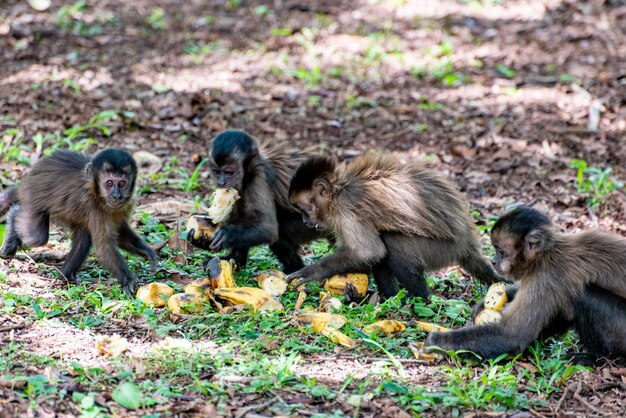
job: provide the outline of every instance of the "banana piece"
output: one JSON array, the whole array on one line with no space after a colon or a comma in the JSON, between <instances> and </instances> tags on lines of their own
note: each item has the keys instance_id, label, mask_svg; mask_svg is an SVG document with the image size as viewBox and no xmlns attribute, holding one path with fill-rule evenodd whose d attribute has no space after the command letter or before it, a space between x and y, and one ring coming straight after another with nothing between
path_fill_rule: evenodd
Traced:
<instances>
[{"instance_id":1,"label":"banana piece","mask_svg":"<svg viewBox=\"0 0 626 418\"><path fill-rule=\"evenodd\" d=\"M342 305L341 301L337 298L333 296L329 293L324 292L320 292L320 305L319 310L322 312L326 312L331 313L334 311L338 311L341 309Z\"/></svg>"},{"instance_id":2,"label":"banana piece","mask_svg":"<svg viewBox=\"0 0 626 418\"><path fill-rule=\"evenodd\" d=\"M331 277L326 280L324 284L324 289L329 292L339 295L343 295L347 284L350 283L354 286L361 297L365 297L368 286L368 277L366 274L358 273L348 273L350 274L336 275Z\"/></svg>"},{"instance_id":3,"label":"banana piece","mask_svg":"<svg viewBox=\"0 0 626 418\"><path fill-rule=\"evenodd\" d=\"M269 270L259 274L255 278L260 288L266 291L273 296L281 296L286 292L287 288L287 284L286 277L281 271L275 270Z\"/></svg>"},{"instance_id":4,"label":"banana piece","mask_svg":"<svg viewBox=\"0 0 626 418\"><path fill-rule=\"evenodd\" d=\"M477 325L493 324L501 322L503 318L501 312L491 309L485 309L476 316L474 320L474 324Z\"/></svg>"},{"instance_id":5,"label":"banana piece","mask_svg":"<svg viewBox=\"0 0 626 418\"><path fill-rule=\"evenodd\" d=\"M136 297L144 302L144 303L153 305L155 307L164 307L166 304L166 299L162 296L169 297L174 293L174 290L168 285L164 283L154 282L145 285L139 288L137 292Z\"/></svg>"},{"instance_id":6,"label":"banana piece","mask_svg":"<svg viewBox=\"0 0 626 418\"><path fill-rule=\"evenodd\" d=\"M192 215L188 220L186 224L186 230L189 231L193 229L194 231L193 239L198 240L203 236L206 240L210 240L217 229L217 225L214 224L209 217L200 215Z\"/></svg>"},{"instance_id":7,"label":"banana piece","mask_svg":"<svg viewBox=\"0 0 626 418\"><path fill-rule=\"evenodd\" d=\"M424 350L424 342L419 342L417 343L409 343L409 347L413 354L416 359L428 361L433 362L441 359L444 357L440 354L434 353L426 353L422 350Z\"/></svg>"},{"instance_id":8,"label":"banana piece","mask_svg":"<svg viewBox=\"0 0 626 418\"><path fill-rule=\"evenodd\" d=\"M208 210L208 215L215 224L218 224L222 222L230 215L235 203L240 197L236 189L230 188L227 189L223 188L217 188L213 194L212 206Z\"/></svg>"},{"instance_id":9,"label":"banana piece","mask_svg":"<svg viewBox=\"0 0 626 418\"><path fill-rule=\"evenodd\" d=\"M237 287L233 288L218 288L213 290L212 294L214 298L228 306L234 306L243 304L250 307L253 311L264 310L276 310L283 309L282 305L279 301L271 302L274 298L269 293L262 289L250 287Z\"/></svg>"},{"instance_id":10,"label":"banana piece","mask_svg":"<svg viewBox=\"0 0 626 418\"><path fill-rule=\"evenodd\" d=\"M110 336L106 335L101 335L96 338L96 347L100 353L114 357L118 357L123 352L127 350L129 346L128 341L124 338L116 334Z\"/></svg>"},{"instance_id":11,"label":"banana piece","mask_svg":"<svg viewBox=\"0 0 626 418\"><path fill-rule=\"evenodd\" d=\"M491 309L495 311L500 311L504 306L507 302L506 288L505 284L501 283L493 283L489 288L485 297L484 302L484 309Z\"/></svg>"},{"instance_id":12,"label":"banana piece","mask_svg":"<svg viewBox=\"0 0 626 418\"><path fill-rule=\"evenodd\" d=\"M406 329L406 324L400 321L394 320L381 320L368 325L363 327L362 331L367 334L370 335L375 332L376 333L390 334L402 332Z\"/></svg>"},{"instance_id":13,"label":"banana piece","mask_svg":"<svg viewBox=\"0 0 626 418\"><path fill-rule=\"evenodd\" d=\"M305 327L310 325L313 332L318 332L327 327L335 329L339 329L347 323L347 318L344 316L336 314L321 312L308 312L297 315L296 322L299 327Z\"/></svg>"},{"instance_id":14,"label":"banana piece","mask_svg":"<svg viewBox=\"0 0 626 418\"><path fill-rule=\"evenodd\" d=\"M215 257L209 261L207 271L208 269L208 278L211 289L226 288L236 288L237 286L234 279L233 273L234 267L234 263L230 261L222 260L218 257Z\"/></svg>"},{"instance_id":15,"label":"banana piece","mask_svg":"<svg viewBox=\"0 0 626 418\"><path fill-rule=\"evenodd\" d=\"M206 300L206 297L201 297L195 294L185 293L179 293L171 296L168 300L167 306L173 313L178 314L183 314L196 313L201 312L204 308L202 302Z\"/></svg>"},{"instance_id":16,"label":"banana piece","mask_svg":"<svg viewBox=\"0 0 626 418\"><path fill-rule=\"evenodd\" d=\"M303 284L298 288L299 292L298 297L295 305L294 306L294 312L297 312L302 306L305 300L308 295L306 288Z\"/></svg>"},{"instance_id":17,"label":"banana piece","mask_svg":"<svg viewBox=\"0 0 626 418\"><path fill-rule=\"evenodd\" d=\"M436 331L442 332L446 332L450 331L450 329L436 324L424 322L422 321L415 321L415 327L423 331L429 332Z\"/></svg>"},{"instance_id":18,"label":"banana piece","mask_svg":"<svg viewBox=\"0 0 626 418\"><path fill-rule=\"evenodd\" d=\"M326 327L319 331L319 332L328 338L333 342L347 347L352 348L356 346L356 342L352 339L343 333L338 330L333 328Z\"/></svg>"}]
</instances>

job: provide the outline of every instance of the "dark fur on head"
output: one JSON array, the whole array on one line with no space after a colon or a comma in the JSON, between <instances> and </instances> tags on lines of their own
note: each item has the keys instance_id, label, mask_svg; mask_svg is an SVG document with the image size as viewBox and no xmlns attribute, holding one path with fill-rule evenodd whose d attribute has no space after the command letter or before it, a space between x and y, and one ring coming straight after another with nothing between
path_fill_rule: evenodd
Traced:
<instances>
[{"instance_id":1,"label":"dark fur on head","mask_svg":"<svg viewBox=\"0 0 626 418\"><path fill-rule=\"evenodd\" d=\"M526 206L521 206L505 214L497 220L492 229L493 232L498 231L514 234L518 236L525 236L529 233L540 228L551 225L550 219L542 213L536 210Z\"/></svg>"},{"instance_id":2,"label":"dark fur on head","mask_svg":"<svg viewBox=\"0 0 626 418\"><path fill-rule=\"evenodd\" d=\"M292 177L289 190L289 195L311 189L313 184L316 179L323 178L328 180L332 176L337 164L335 160L329 157L319 156L314 157L311 157L301 164Z\"/></svg>"},{"instance_id":3,"label":"dark fur on head","mask_svg":"<svg viewBox=\"0 0 626 418\"><path fill-rule=\"evenodd\" d=\"M118 148L108 148L94 155L91 164L98 172L109 172L129 174L135 174L137 171L136 163L132 156L127 152Z\"/></svg>"},{"instance_id":4,"label":"dark fur on head","mask_svg":"<svg viewBox=\"0 0 626 418\"><path fill-rule=\"evenodd\" d=\"M217 165L221 165L225 164L233 159L237 159L242 160L245 156L244 165L251 159L251 157L258 154L258 148L255 140L245 132L237 130L225 130L214 138L211 145L211 158Z\"/></svg>"}]
</instances>

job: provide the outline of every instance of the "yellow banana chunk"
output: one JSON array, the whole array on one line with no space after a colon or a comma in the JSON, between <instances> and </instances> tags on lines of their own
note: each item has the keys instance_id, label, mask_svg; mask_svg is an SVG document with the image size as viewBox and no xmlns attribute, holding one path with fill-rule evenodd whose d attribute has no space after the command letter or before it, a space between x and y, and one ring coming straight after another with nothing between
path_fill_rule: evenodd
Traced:
<instances>
[{"instance_id":1,"label":"yellow banana chunk","mask_svg":"<svg viewBox=\"0 0 626 418\"><path fill-rule=\"evenodd\" d=\"M493 283L489 288L485 297L484 301L484 305L485 309L490 309L496 311L501 310L507 301L506 288L505 284L501 283Z\"/></svg>"},{"instance_id":2,"label":"yellow banana chunk","mask_svg":"<svg viewBox=\"0 0 626 418\"><path fill-rule=\"evenodd\" d=\"M174 290L168 285L164 283L154 282L145 285L139 288L137 292L136 297L144 302L144 303L153 305L155 307L164 307L166 304L166 299L162 296L169 297L174 293Z\"/></svg>"},{"instance_id":3,"label":"yellow banana chunk","mask_svg":"<svg viewBox=\"0 0 626 418\"><path fill-rule=\"evenodd\" d=\"M224 221L230 214L235 203L239 199L239 195L236 189L230 188L227 189L223 188L217 188L213 194L212 206L208 210L208 215L215 224L218 224Z\"/></svg>"},{"instance_id":4,"label":"yellow banana chunk","mask_svg":"<svg viewBox=\"0 0 626 418\"><path fill-rule=\"evenodd\" d=\"M188 294L192 294L204 300L208 300L206 292L210 291L210 287L208 279L204 279L206 280L201 280L190 283L184 287L183 291Z\"/></svg>"},{"instance_id":5,"label":"yellow banana chunk","mask_svg":"<svg viewBox=\"0 0 626 418\"><path fill-rule=\"evenodd\" d=\"M364 297L366 294L368 286L368 277L366 274L358 273L349 273L351 274L336 275L327 279L324 284L324 289L329 292L339 295L343 295L346 287L348 283L352 284L355 288L360 296Z\"/></svg>"},{"instance_id":6,"label":"yellow banana chunk","mask_svg":"<svg viewBox=\"0 0 626 418\"><path fill-rule=\"evenodd\" d=\"M500 312L492 309L485 309L476 316L474 320L474 324L478 325L493 324L501 322L503 317Z\"/></svg>"},{"instance_id":7,"label":"yellow banana chunk","mask_svg":"<svg viewBox=\"0 0 626 418\"><path fill-rule=\"evenodd\" d=\"M443 358L442 354L432 353L426 353L422 350L424 350L424 342L419 342L417 343L409 343L409 347L413 354L416 359L434 362Z\"/></svg>"},{"instance_id":8,"label":"yellow banana chunk","mask_svg":"<svg viewBox=\"0 0 626 418\"><path fill-rule=\"evenodd\" d=\"M424 322L422 321L415 321L415 327L421 330L428 332L436 331L443 332L448 332L449 330L450 329L436 324Z\"/></svg>"},{"instance_id":9,"label":"yellow banana chunk","mask_svg":"<svg viewBox=\"0 0 626 418\"><path fill-rule=\"evenodd\" d=\"M402 332L406 329L405 323L395 320L381 320L363 327L362 331L369 335L370 335L374 332L378 333L391 334L395 333Z\"/></svg>"},{"instance_id":10,"label":"yellow banana chunk","mask_svg":"<svg viewBox=\"0 0 626 418\"><path fill-rule=\"evenodd\" d=\"M193 230L194 232L193 239L197 240L203 237L207 240L210 240L217 229L217 225L214 224L209 217L200 215L192 215L188 220L186 224L186 230L189 231Z\"/></svg>"},{"instance_id":11,"label":"yellow banana chunk","mask_svg":"<svg viewBox=\"0 0 626 418\"><path fill-rule=\"evenodd\" d=\"M277 305L269 301L274 298L269 293L262 289L250 287L236 287L234 288L219 288L212 291L214 297L224 302L225 305L230 306L239 305L243 304L251 307L254 312L268 306L272 306L276 307Z\"/></svg>"},{"instance_id":12,"label":"yellow banana chunk","mask_svg":"<svg viewBox=\"0 0 626 418\"><path fill-rule=\"evenodd\" d=\"M287 285L286 276L281 271L275 270L269 270L263 272L256 276L256 280L260 288L268 292L273 296L280 296L284 294L287 289Z\"/></svg>"},{"instance_id":13,"label":"yellow banana chunk","mask_svg":"<svg viewBox=\"0 0 626 418\"><path fill-rule=\"evenodd\" d=\"M284 310L284 307L280 301L273 297L266 302L257 309L260 311L280 311Z\"/></svg>"},{"instance_id":14,"label":"yellow banana chunk","mask_svg":"<svg viewBox=\"0 0 626 418\"><path fill-rule=\"evenodd\" d=\"M328 338L333 342L347 347L352 348L356 346L356 342L352 339L343 333L338 330L333 328L326 327L318 331L324 335Z\"/></svg>"},{"instance_id":15,"label":"yellow banana chunk","mask_svg":"<svg viewBox=\"0 0 626 418\"><path fill-rule=\"evenodd\" d=\"M127 350L129 346L128 341L124 338L116 334L110 336L106 335L101 335L96 338L96 346L99 352L103 354L108 355L112 357L117 357L123 352Z\"/></svg>"},{"instance_id":16,"label":"yellow banana chunk","mask_svg":"<svg viewBox=\"0 0 626 418\"><path fill-rule=\"evenodd\" d=\"M303 327L310 325L313 332L321 332L322 329L327 328L339 329L348 322L347 321L346 317L336 314L321 312L308 312L297 315L296 320L298 326Z\"/></svg>"},{"instance_id":17,"label":"yellow banana chunk","mask_svg":"<svg viewBox=\"0 0 626 418\"><path fill-rule=\"evenodd\" d=\"M320 292L320 305L319 310L322 312L327 312L332 313L333 311L337 311L341 309L342 305L341 301L337 298L332 295L332 294L324 292Z\"/></svg>"},{"instance_id":18,"label":"yellow banana chunk","mask_svg":"<svg viewBox=\"0 0 626 418\"><path fill-rule=\"evenodd\" d=\"M207 299L199 296L195 294L183 293L179 293L171 296L168 300L167 306L172 312L176 314L180 314L197 313L202 311L203 307L202 302Z\"/></svg>"},{"instance_id":19,"label":"yellow banana chunk","mask_svg":"<svg viewBox=\"0 0 626 418\"><path fill-rule=\"evenodd\" d=\"M215 257L209 261L208 268L207 268L209 276L208 277L211 289L226 288L237 288L233 274L233 268L234 264L229 261L219 259L219 257Z\"/></svg>"}]
</instances>

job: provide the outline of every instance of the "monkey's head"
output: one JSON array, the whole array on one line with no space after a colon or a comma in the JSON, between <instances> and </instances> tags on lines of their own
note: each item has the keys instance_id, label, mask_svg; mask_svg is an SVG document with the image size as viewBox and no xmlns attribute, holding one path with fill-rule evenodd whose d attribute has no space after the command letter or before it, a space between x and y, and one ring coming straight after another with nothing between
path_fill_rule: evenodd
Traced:
<instances>
[{"instance_id":1,"label":"monkey's head","mask_svg":"<svg viewBox=\"0 0 626 418\"><path fill-rule=\"evenodd\" d=\"M551 229L552 225L548 217L538 211L528 207L519 207L507 213L497 220L491 231L491 240L495 250L495 255L491 262L499 274L510 277L516 280L522 277L531 270L536 262L549 244L552 234Z\"/></svg>"},{"instance_id":2,"label":"monkey's head","mask_svg":"<svg viewBox=\"0 0 626 418\"><path fill-rule=\"evenodd\" d=\"M132 156L125 151L117 148L109 148L96 154L86 169L88 174L94 183L96 192L108 207L116 209L123 206L132 199L135 183L137 171L136 163Z\"/></svg>"},{"instance_id":3,"label":"monkey's head","mask_svg":"<svg viewBox=\"0 0 626 418\"><path fill-rule=\"evenodd\" d=\"M227 130L217 135L212 141L211 144L209 164L212 176L218 188L235 188L241 195L244 181L244 177L248 170L248 166L252 158L258 154L258 147L255 140L243 131L233 130Z\"/></svg>"},{"instance_id":4,"label":"monkey's head","mask_svg":"<svg viewBox=\"0 0 626 418\"><path fill-rule=\"evenodd\" d=\"M306 226L319 230L323 230L327 229L327 217L329 205L335 193L334 180L334 174L336 163L333 159L326 157L311 157L300 165L291 180L289 192L289 198L292 205L298 209L302 215L303 221Z\"/></svg>"}]
</instances>

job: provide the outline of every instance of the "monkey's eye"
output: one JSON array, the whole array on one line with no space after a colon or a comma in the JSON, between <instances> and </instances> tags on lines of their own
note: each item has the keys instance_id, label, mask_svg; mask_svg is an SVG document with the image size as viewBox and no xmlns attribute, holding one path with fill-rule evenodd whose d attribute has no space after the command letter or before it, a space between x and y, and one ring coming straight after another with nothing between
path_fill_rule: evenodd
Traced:
<instances>
[{"instance_id":1,"label":"monkey's eye","mask_svg":"<svg viewBox=\"0 0 626 418\"><path fill-rule=\"evenodd\" d=\"M126 181L122 181L124 180L121 181L118 183L119 187L123 187L122 188L126 186Z\"/></svg>"},{"instance_id":2,"label":"monkey's eye","mask_svg":"<svg viewBox=\"0 0 626 418\"><path fill-rule=\"evenodd\" d=\"M228 176L233 176L235 173L235 171L229 170L225 170L224 173Z\"/></svg>"},{"instance_id":3,"label":"monkey's eye","mask_svg":"<svg viewBox=\"0 0 626 418\"><path fill-rule=\"evenodd\" d=\"M113 185L113 181L111 180L107 180L106 182L106 186L108 187L112 187Z\"/></svg>"}]
</instances>

